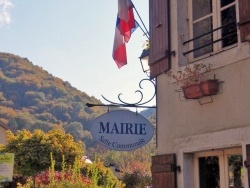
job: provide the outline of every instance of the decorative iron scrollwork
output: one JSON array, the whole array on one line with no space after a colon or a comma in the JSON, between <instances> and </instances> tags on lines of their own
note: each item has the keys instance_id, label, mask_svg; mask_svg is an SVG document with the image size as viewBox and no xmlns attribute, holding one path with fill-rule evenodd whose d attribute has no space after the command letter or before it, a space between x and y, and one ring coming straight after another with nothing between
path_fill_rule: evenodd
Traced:
<instances>
[{"instance_id":1,"label":"decorative iron scrollwork","mask_svg":"<svg viewBox=\"0 0 250 188\"><path fill-rule=\"evenodd\" d=\"M156 108L156 106L143 106L146 104L150 102L155 98L156 94L156 85L154 81L155 80L146 79L142 79L139 83L140 90L136 90L135 93L135 94L139 94L139 98L140 97L138 101L134 103L130 103L126 102L122 99L122 93L119 94L118 97L119 102L114 102L108 99L102 95L103 99L111 104L93 104L87 103L85 104L89 107L98 106L118 107L127 107L144 108ZM141 90L143 90L142 83L146 81L151 82L154 87L154 93L152 97L145 101L143 100L144 98L143 92Z\"/></svg>"}]
</instances>

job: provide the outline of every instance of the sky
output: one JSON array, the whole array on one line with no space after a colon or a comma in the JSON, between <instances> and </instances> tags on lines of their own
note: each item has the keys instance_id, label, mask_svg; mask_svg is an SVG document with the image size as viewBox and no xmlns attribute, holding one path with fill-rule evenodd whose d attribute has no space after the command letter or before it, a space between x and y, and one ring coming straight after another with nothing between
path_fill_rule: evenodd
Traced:
<instances>
[{"instance_id":1,"label":"sky","mask_svg":"<svg viewBox=\"0 0 250 188\"><path fill-rule=\"evenodd\" d=\"M141 90L143 94L143 102L150 98L154 93L154 88L152 84L146 81L142 82L143 89L140 89L139 84L141 80L147 78L147 75L142 71L139 59L143 49L143 45L147 39L143 33L138 27L134 32L130 40L127 45L127 52L128 64L119 69L112 58L112 54L116 19L118 8L118 0L93 0L89 1L85 0L0 0L0 51L10 53L28 58L34 65L38 65L51 74L68 82L74 87L102 101L104 104L110 104L101 97L103 96L113 102L119 102L118 96L121 92L121 99L129 103L136 103L140 98L139 94L134 91ZM133 0L134 4L148 30L148 1L142 0ZM134 10L136 20L142 25L138 16ZM155 105L154 100L147 105Z\"/></svg>"}]
</instances>

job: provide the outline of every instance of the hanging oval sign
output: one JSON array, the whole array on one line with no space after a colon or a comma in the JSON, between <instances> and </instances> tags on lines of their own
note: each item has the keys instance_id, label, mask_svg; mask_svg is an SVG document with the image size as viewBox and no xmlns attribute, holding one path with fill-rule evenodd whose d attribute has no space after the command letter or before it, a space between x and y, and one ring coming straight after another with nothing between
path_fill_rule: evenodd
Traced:
<instances>
[{"instance_id":1,"label":"hanging oval sign","mask_svg":"<svg viewBox=\"0 0 250 188\"><path fill-rule=\"evenodd\" d=\"M91 132L92 136L101 144L106 147L112 150L124 151L133 150L141 147L145 145L152 139L154 132L154 128L150 122L140 114L136 113L126 110L114 110L116 111L111 111L100 116L95 119L92 125Z\"/></svg>"}]
</instances>

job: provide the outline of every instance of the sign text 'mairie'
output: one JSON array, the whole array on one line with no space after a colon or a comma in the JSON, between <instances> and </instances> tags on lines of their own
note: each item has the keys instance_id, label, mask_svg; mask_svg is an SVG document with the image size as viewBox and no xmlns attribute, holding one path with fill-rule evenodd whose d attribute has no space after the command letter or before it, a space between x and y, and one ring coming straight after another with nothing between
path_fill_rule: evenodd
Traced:
<instances>
[{"instance_id":1,"label":"sign text 'mairie'","mask_svg":"<svg viewBox=\"0 0 250 188\"><path fill-rule=\"evenodd\" d=\"M129 134L142 135L146 135L146 124L144 123L121 123L113 122L115 123L105 122L99 122L100 124L100 128L99 133L114 134Z\"/></svg>"}]
</instances>

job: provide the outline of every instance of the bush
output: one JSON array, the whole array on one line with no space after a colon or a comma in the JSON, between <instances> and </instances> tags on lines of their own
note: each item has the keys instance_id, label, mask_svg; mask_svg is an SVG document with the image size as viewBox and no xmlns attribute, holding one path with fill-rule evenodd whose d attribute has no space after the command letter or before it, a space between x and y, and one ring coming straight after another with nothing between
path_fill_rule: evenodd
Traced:
<instances>
[{"instance_id":1,"label":"bush","mask_svg":"<svg viewBox=\"0 0 250 188\"><path fill-rule=\"evenodd\" d=\"M102 162L99 160L92 164L88 164L84 166L81 170L81 172L91 179L91 180L93 184L93 188L99 187L102 188L122 188L126 186L120 181L118 179L113 173L111 169L104 166Z\"/></svg>"},{"instance_id":2,"label":"bush","mask_svg":"<svg viewBox=\"0 0 250 188\"><path fill-rule=\"evenodd\" d=\"M33 133L27 130L17 131L15 136L11 131L7 131L7 144L2 151L16 154L15 155L15 164L14 169L16 174L20 174L26 176L32 176L41 172L49 168L50 166L50 154L52 152L55 159L59 163L55 165L56 170L61 170L60 165L62 161L62 156L64 156L67 163L67 165L72 165L76 157L83 155L83 146L82 142L75 142L73 136L69 134L66 134L63 130L55 129L45 133L40 130L35 130Z\"/></svg>"},{"instance_id":3,"label":"bush","mask_svg":"<svg viewBox=\"0 0 250 188\"><path fill-rule=\"evenodd\" d=\"M142 172L136 171L135 171L131 173L125 173L122 180L126 184L126 188L145 188L146 186L150 186L152 182L152 180L150 176L148 175L144 175L140 173Z\"/></svg>"},{"instance_id":4,"label":"bush","mask_svg":"<svg viewBox=\"0 0 250 188\"><path fill-rule=\"evenodd\" d=\"M151 186L152 182L152 179L151 174L148 170L149 167L145 164L141 162L137 161L132 161L132 162L126 165L127 166L123 168L122 181L126 184L126 188L144 188L147 186Z\"/></svg>"},{"instance_id":5,"label":"bush","mask_svg":"<svg viewBox=\"0 0 250 188\"><path fill-rule=\"evenodd\" d=\"M13 181L11 182L4 182L0 183L0 187L3 186L1 187L8 188L17 188L18 184L23 183L21 184L26 184L28 180L28 178L20 175L14 175L13 177Z\"/></svg>"},{"instance_id":6,"label":"bush","mask_svg":"<svg viewBox=\"0 0 250 188\"><path fill-rule=\"evenodd\" d=\"M75 162L72 168L71 167L65 168L65 164L63 159L62 166L62 171L55 171L55 161L51 155L51 166L49 170L46 170L31 178L24 184L19 183L18 188L76 188L123 188L124 186L113 174L111 170L107 168L99 161L95 163L91 164L86 164L78 158L76 158Z\"/></svg>"}]
</instances>

